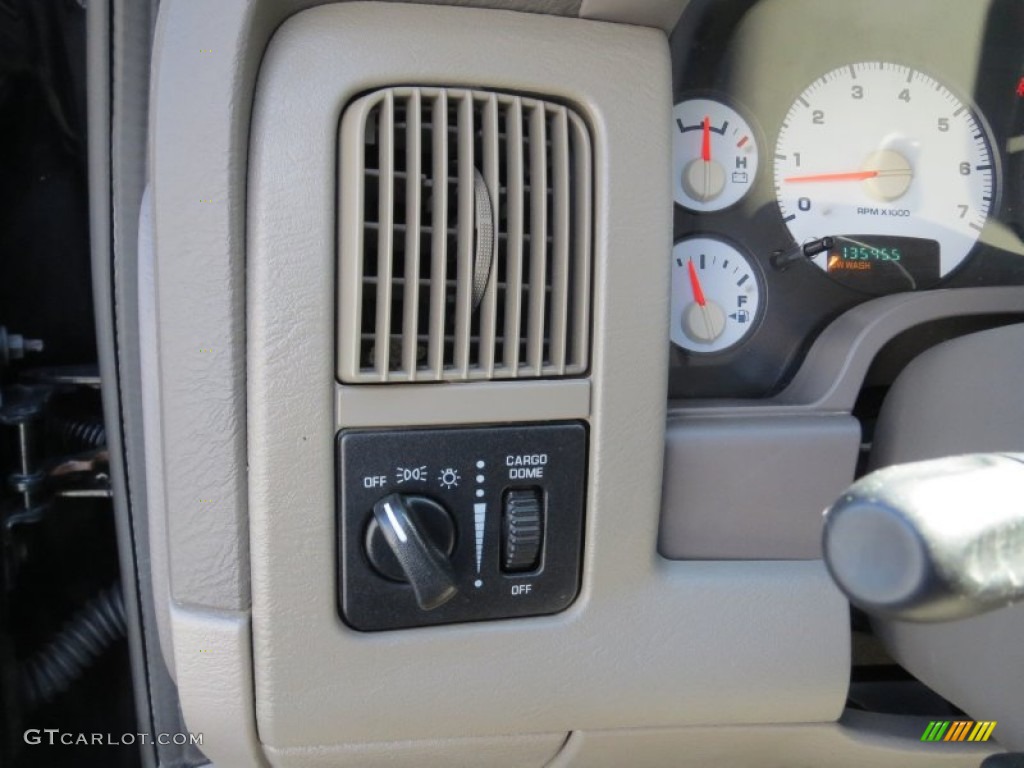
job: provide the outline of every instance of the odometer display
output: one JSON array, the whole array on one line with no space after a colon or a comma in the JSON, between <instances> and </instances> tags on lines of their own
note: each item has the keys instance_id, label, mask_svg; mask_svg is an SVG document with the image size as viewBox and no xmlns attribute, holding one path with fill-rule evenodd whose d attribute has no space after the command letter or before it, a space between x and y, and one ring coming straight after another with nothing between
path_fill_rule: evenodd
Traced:
<instances>
[{"instance_id":1,"label":"odometer display","mask_svg":"<svg viewBox=\"0 0 1024 768\"><path fill-rule=\"evenodd\" d=\"M875 242L872 238L912 238L936 243L938 277L943 277L960 265L974 246L986 222L996 197L997 173L986 129L981 119L950 90L929 76L899 64L869 62L849 65L827 73L812 84L795 101L782 124L776 146L774 168L776 196L783 219L798 245L819 238L860 232L865 241ZM815 256L815 264L845 282L847 274L862 271L865 290L869 274L900 274L899 269L828 268L834 252ZM907 258L884 258L876 243L847 261L880 264L889 261L908 267ZM922 266L932 256L909 268L921 270L918 288L932 268ZM856 248L855 244L837 238L838 245Z\"/></svg>"},{"instance_id":2,"label":"odometer display","mask_svg":"<svg viewBox=\"0 0 1024 768\"><path fill-rule=\"evenodd\" d=\"M834 246L826 253L826 270L833 279L858 290L873 294L918 290L935 286L940 280L939 244L936 240L888 236L860 235L848 235L834 237Z\"/></svg>"}]
</instances>

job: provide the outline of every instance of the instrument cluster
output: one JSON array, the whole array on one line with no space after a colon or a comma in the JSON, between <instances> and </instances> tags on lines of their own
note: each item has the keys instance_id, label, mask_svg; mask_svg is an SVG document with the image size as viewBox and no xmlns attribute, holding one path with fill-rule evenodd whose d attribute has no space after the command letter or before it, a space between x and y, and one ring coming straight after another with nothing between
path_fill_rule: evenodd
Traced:
<instances>
[{"instance_id":1,"label":"instrument cluster","mask_svg":"<svg viewBox=\"0 0 1024 768\"><path fill-rule=\"evenodd\" d=\"M778 0L771 2L732 1L692 3L672 39L675 76L672 168L676 239L671 256L672 397L757 397L773 394L789 381L816 335L842 312L880 295L971 286L1024 284L1024 38L1006 31L1024 29L1024 9L1010 0L946 2L944 15L928 0L908 0L896 21L881 0Z\"/></svg>"}]
</instances>

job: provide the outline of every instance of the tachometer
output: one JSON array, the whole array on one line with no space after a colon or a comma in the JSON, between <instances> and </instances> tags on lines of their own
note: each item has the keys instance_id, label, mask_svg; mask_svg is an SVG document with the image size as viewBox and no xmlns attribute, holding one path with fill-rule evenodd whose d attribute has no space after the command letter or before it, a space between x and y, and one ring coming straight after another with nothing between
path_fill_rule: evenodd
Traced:
<instances>
[{"instance_id":1,"label":"tachometer","mask_svg":"<svg viewBox=\"0 0 1024 768\"><path fill-rule=\"evenodd\" d=\"M933 270L942 277L960 265L975 244L992 209L997 191L997 171L987 131L980 117L944 85L919 71L894 63L870 62L848 65L825 74L803 92L789 110L779 133L774 160L775 191L782 216L797 244L830 236L858 246L856 266L837 252L824 252L813 259L820 268L846 277L853 267L869 269L873 259L897 263L906 250L878 238L915 238L937 243Z\"/></svg>"}]
</instances>

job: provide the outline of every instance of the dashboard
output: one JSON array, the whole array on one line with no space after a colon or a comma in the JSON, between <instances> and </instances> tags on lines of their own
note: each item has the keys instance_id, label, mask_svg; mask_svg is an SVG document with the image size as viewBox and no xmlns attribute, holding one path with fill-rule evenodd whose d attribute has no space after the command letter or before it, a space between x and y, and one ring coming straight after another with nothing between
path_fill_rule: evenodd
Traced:
<instances>
[{"instance_id":1,"label":"dashboard","mask_svg":"<svg viewBox=\"0 0 1024 768\"><path fill-rule=\"evenodd\" d=\"M934 748L920 733L945 710L924 706L908 717L854 696L890 690L871 677L877 656L821 561L821 514L861 472L885 458L902 461L886 430L923 445L923 429L858 406L902 392L945 436L967 431L943 419L1016 398L1015 375L992 375L993 391L948 408L938 394L986 382L919 374L905 380L910 354L894 355L888 394L868 376L891 346L926 327L934 342L1024 314L1024 8L1018 0L692 0L691 2L471 0L468 7L382 2L254 1L211 5L162 0L150 84L150 185L142 210L138 281L125 268L110 271L138 294L141 331L122 343L139 360L139 375L118 390L144 394L132 438L142 448L159 650L191 729L205 733L204 751L220 765L808 765L823 753L850 764L932 764ZM972 679L933 691L960 705L960 691L995 687L982 674L1009 681L1013 663L988 650L971 666L947 665ZM1000 738L1016 708L964 708L973 717L1000 720ZM993 745L967 745L949 764L976 765Z\"/></svg>"},{"instance_id":2,"label":"dashboard","mask_svg":"<svg viewBox=\"0 0 1024 768\"><path fill-rule=\"evenodd\" d=\"M673 228L669 395L674 398L748 398L774 395L790 381L815 337L840 314L879 295L1024 283L1024 40L1024 7L1019 3L967 4L963 15L943 15L921 0L892 5L874 0L858 3L788 0L766 3L740 0L689 5L671 39L673 63Z\"/></svg>"}]
</instances>

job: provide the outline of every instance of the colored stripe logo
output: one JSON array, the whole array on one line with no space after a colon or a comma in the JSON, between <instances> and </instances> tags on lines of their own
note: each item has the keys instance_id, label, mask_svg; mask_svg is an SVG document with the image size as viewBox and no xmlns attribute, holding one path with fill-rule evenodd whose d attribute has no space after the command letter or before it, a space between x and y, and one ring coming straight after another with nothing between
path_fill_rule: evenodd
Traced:
<instances>
[{"instance_id":1,"label":"colored stripe logo","mask_svg":"<svg viewBox=\"0 0 1024 768\"><path fill-rule=\"evenodd\" d=\"M988 741L998 721L931 721L926 728L920 740L932 742L944 741L953 742L981 742Z\"/></svg>"}]
</instances>

